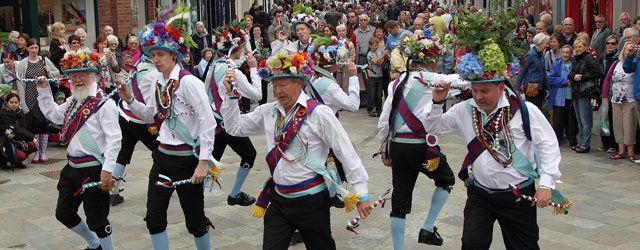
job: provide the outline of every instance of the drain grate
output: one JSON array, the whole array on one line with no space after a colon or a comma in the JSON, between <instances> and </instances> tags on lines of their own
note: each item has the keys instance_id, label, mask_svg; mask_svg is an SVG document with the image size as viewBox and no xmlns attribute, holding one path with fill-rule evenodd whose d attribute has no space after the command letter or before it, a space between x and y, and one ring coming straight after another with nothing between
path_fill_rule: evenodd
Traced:
<instances>
[{"instance_id":1,"label":"drain grate","mask_svg":"<svg viewBox=\"0 0 640 250\"><path fill-rule=\"evenodd\" d=\"M60 170L58 170L54 171L42 172L40 174L44 176L48 177L52 179L56 179L56 180L60 178Z\"/></svg>"}]
</instances>

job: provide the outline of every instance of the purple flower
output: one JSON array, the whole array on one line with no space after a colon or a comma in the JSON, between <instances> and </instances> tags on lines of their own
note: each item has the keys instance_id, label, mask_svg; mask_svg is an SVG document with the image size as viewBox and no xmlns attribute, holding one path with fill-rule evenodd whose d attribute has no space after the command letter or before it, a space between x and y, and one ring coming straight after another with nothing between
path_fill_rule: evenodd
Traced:
<instances>
[{"instance_id":1,"label":"purple flower","mask_svg":"<svg viewBox=\"0 0 640 250\"><path fill-rule=\"evenodd\" d=\"M269 76L269 72L268 69L264 68L260 68L258 71L259 76L262 78L267 78Z\"/></svg>"}]
</instances>

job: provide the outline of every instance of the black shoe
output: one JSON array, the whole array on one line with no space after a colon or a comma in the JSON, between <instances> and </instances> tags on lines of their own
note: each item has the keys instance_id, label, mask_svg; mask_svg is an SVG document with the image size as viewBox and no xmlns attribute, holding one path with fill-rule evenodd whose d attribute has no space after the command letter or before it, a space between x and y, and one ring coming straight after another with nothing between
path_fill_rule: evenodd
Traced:
<instances>
[{"instance_id":1,"label":"black shoe","mask_svg":"<svg viewBox=\"0 0 640 250\"><path fill-rule=\"evenodd\" d=\"M256 199L247 194L243 192L239 192L241 193L236 197L234 197L228 196L227 201L228 205L232 205L249 206L255 203Z\"/></svg>"},{"instance_id":2,"label":"black shoe","mask_svg":"<svg viewBox=\"0 0 640 250\"><path fill-rule=\"evenodd\" d=\"M344 208L345 206L345 204L337 195L331 198L331 206L338 208Z\"/></svg>"},{"instance_id":3,"label":"black shoe","mask_svg":"<svg viewBox=\"0 0 640 250\"><path fill-rule=\"evenodd\" d=\"M299 231L295 231L291 238L290 243L290 245L295 245L303 242L303 240L300 232Z\"/></svg>"},{"instance_id":4,"label":"black shoe","mask_svg":"<svg viewBox=\"0 0 640 250\"><path fill-rule=\"evenodd\" d=\"M437 227L433 226L433 232L430 232L424 229L420 229L418 241L420 243L428 244L429 245L442 246L443 242L443 238L441 237L437 231Z\"/></svg>"},{"instance_id":5,"label":"black shoe","mask_svg":"<svg viewBox=\"0 0 640 250\"><path fill-rule=\"evenodd\" d=\"M376 115L375 111L368 111L368 115L371 117L376 117Z\"/></svg>"},{"instance_id":6,"label":"black shoe","mask_svg":"<svg viewBox=\"0 0 640 250\"><path fill-rule=\"evenodd\" d=\"M14 168L21 169L25 169L28 167L21 162L19 162L15 164L14 167Z\"/></svg>"},{"instance_id":7,"label":"black shoe","mask_svg":"<svg viewBox=\"0 0 640 250\"><path fill-rule=\"evenodd\" d=\"M102 250L101 246L98 246L98 247L94 249L95 248L90 248L88 247L83 250Z\"/></svg>"},{"instance_id":8,"label":"black shoe","mask_svg":"<svg viewBox=\"0 0 640 250\"><path fill-rule=\"evenodd\" d=\"M111 206L115 206L121 203L123 203L124 199L121 195L117 194L111 194L110 197L110 202Z\"/></svg>"}]
</instances>

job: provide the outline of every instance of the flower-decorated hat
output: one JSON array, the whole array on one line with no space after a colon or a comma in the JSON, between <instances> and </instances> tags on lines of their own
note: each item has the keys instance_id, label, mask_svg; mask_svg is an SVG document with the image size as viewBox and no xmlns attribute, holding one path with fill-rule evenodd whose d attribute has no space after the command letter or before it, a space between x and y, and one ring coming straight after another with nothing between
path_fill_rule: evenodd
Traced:
<instances>
[{"instance_id":1,"label":"flower-decorated hat","mask_svg":"<svg viewBox=\"0 0 640 250\"><path fill-rule=\"evenodd\" d=\"M214 36L213 41L215 45L215 50L220 53L226 54L238 48L242 48L249 40L249 36L245 30L247 24L244 20L239 22L233 21L227 24L212 31L212 33Z\"/></svg>"},{"instance_id":2,"label":"flower-decorated hat","mask_svg":"<svg viewBox=\"0 0 640 250\"><path fill-rule=\"evenodd\" d=\"M334 36L320 35L316 34L311 36L313 37L314 48L311 54L311 59L315 62L325 66L337 64L349 60L349 44L347 38L338 38Z\"/></svg>"},{"instance_id":3,"label":"flower-decorated hat","mask_svg":"<svg viewBox=\"0 0 640 250\"><path fill-rule=\"evenodd\" d=\"M512 18L513 8L507 11L491 11L489 16L485 17L482 13L472 13L466 10L464 16L459 25L459 30L464 31L459 33L457 39L458 45L463 49L457 58L457 65L456 72L460 75L462 79L474 82L501 82L507 79L514 70L518 68L517 61L513 58L525 52L517 47L515 41L511 36L512 27L515 27L515 19Z\"/></svg>"},{"instance_id":4,"label":"flower-decorated hat","mask_svg":"<svg viewBox=\"0 0 640 250\"><path fill-rule=\"evenodd\" d=\"M76 51L70 51L66 53L60 61L59 64L62 70L66 74L70 74L70 73L87 71L91 72L96 73L98 72L98 68L100 56L98 53L87 48Z\"/></svg>"},{"instance_id":5,"label":"flower-decorated hat","mask_svg":"<svg viewBox=\"0 0 640 250\"><path fill-rule=\"evenodd\" d=\"M291 19L292 23L291 28L292 26L292 32L296 32L296 26L299 24L304 24L310 28L311 32L311 33L315 33L316 25L316 21L311 15L303 13L301 13L296 15Z\"/></svg>"},{"instance_id":6,"label":"flower-decorated hat","mask_svg":"<svg viewBox=\"0 0 640 250\"><path fill-rule=\"evenodd\" d=\"M177 55L177 60L181 62L184 55L188 52L188 48L198 47L188 34L185 27L189 22L190 10L184 4L178 7L175 3L171 8L163 11L158 15L158 21L147 25L140 35L141 44L145 53L149 54L151 50L160 49L168 51ZM161 21L171 13L175 14L165 22Z\"/></svg>"},{"instance_id":7,"label":"flower-decorated hat","mask_svg":"<svg viewBox=\"0 0 640 250\"><path fill-rule=\"evenodd\" d=\"M401 53L407 58L413 61L419 62L427 64L436 62L438 57L441 53L441 47L437 40L432 40L431 33L432 32L430 29L426 29L421 32L416 32L412 37L404 39L401 43Z\"/></svg>"},{"instance_id":8,"label":"flower-decorated hat","mask_svg":"<svg viewBox=\"0 0 640 250\"><path fill-rule=\"evenodd\" d=\"M288 52L284 51L274 55L273 55L267 60L262 60L260 63L260 68L258 71L259 75L266 81L270 81L274 79L287 78L294 78L307 79L312 77L314 73L313 66L313 62L306 53L289 54Z\"/></svg>"}]
</instances>

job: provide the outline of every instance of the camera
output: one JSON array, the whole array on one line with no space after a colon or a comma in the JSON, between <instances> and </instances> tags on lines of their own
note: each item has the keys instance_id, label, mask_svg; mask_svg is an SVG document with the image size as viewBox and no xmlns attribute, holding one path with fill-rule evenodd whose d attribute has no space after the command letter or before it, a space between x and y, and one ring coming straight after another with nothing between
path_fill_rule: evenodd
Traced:
<instances>
[{"instance_id":1,"label":"camera","mask_svg":"<svg viewBox=\"0 0 640 250\"><path fill-rule=\"evenodd\" d=\"M103 53L109 53L110 52L110 48L104 48L103 51Z\"/></svg>"}]
</instances>

